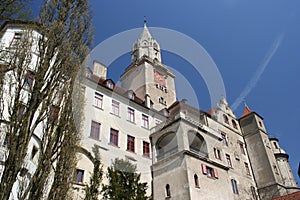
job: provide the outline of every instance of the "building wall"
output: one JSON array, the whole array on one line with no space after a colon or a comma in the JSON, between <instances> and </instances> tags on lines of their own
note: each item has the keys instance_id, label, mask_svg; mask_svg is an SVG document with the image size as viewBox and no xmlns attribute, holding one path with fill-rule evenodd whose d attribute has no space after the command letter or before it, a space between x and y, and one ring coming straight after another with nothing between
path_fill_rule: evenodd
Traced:
<instances>
[{"instance_id":1,"label":"building wall","mask_svg":"<svg viewBox=\"0 0 300 200\"><path fill-rule=\"evenodd\" d=\"M104 170L111 165L115 158L119 158L126 159L137 165L137 169L138 173L141 173L141 182L147 182L148 186L147 195L151 194L151 171L150 167L151 165L151 147L150 150L150 158L143 154L143 141L150 143L149 136L151 127L155 126L155 124L162 121L162 115L134 102L127 97L125 97L103 86L97 86L97 84L89 80L86 80L84 87L86 97L84 111L85 115L82 130L82 141L81 146L94 155L98 150ZM100 123L100 135L99 139L91 138L90 135L92 121ZM85 170L84 174L90 174L93 170L93 165L85 165L86 161L83 159L79 159L78 167ZM112 129L118 130L118 147L110 143L110 131ZM127 135L133 136L135 139L135 151L131 152L127 150ZM102 108L99 108L94 105L94 101L95 91L99 94L103 95L103 99ZM119 101L119 116L112 113L112 100ZM130 122L127 117L128 108L134 109L135 115L135 122ZM143 127L142 119L142 115L148 116L149 124L148 128ZM90 177L86 177L85 180L88 181ZM106 182L105 177L103 182Z\"/></svg>"}]
</instances>

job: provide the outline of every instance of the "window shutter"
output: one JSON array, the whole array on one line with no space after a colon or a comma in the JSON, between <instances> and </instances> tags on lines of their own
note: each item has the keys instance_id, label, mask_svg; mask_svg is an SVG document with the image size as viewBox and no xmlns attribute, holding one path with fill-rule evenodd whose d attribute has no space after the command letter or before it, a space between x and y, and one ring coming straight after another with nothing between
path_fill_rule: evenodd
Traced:
<instances>
[{"instance_id":1,"label":"window shutter","mask_svg":"<svg viewBox=\"0 0 300 200\"><path fill-rule=\"evenodd\" d=\"M206 165L205 164L201 164L203 174L205 174L206 176L207 172Z\"/></svg>"},{"instance_id":2,"label":"window shutter","mask_svg":"<svg viewBox=\"0 0 300 200\"><path fill-rule=\"evenodd\" d=\"M219 178L218 174L217 169L214 168L213 170L214 172L214 176L215 178Z\"/></svg>"}]
</instances>

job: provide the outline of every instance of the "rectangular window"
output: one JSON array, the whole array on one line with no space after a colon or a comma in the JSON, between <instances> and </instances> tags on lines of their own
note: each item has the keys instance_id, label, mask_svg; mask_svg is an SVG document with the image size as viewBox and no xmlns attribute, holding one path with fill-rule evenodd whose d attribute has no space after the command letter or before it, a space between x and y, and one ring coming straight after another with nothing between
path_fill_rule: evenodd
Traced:
<instances>
[{"instance_id":1,"label":"rectangular window","mask_svg":"<svg viewBox=\"0 0 300 200\"><path fill-rule=\"evenodd\" d=\"M35 79L35 73L31 71L28 71L25 78L24 83L24 89L28 91L31 91L32 90Z\"/></svg>"},{"instance_id":2,"label":"rectangular window","mask_svg":"<svg viewBox=\"0 0 300 200\"><path fill-rule=\"evenodd\" d=\"M150 157L150 144L147 142L143 141L143 155L147 157Z\"/></svg>"},{"instance_id":3,"label":"rectangular window","mask_svg":"<svg viewBox=\"0 0 300 200\"><path fill-rule=\"evenodd\" d=\"M201 164L203 174L209 176L207 177L218 178L218 174L217 169L204 165L206 164Z\"/></svg>"},{"instance_id":4,"label":"rectangular window","mask_svg":"<svg viewBox=\"0 0 300 200\"><path fill-rule=\"evenodd\" d=\"M226 134L222 133L221 132L222 141L224 145L228 146L227 137L226 139Z\"/></svg>"},{"instance_id":5,"label":"rectangular window","mask_svg":"<svg viewBox=\"0 0 300 200\"><path fill-rule=\"evenodd\" d=\"M57 123L59 115L59 107L54 105L52 105L50 109L49 120L51 123Z\"/></svg>"},{"instance_id":6,"label":"rectangular window","mask_svg":"<svg viewBox=\"0 0 300 200\"><path fill-rule=\"evenodd\" d=\"M240 148L242 154L246 155L245 149L244 148L244 144L240 142L239 144Z\"/></svg>"},{"instance_id":7,"label":"rectangular window","mask_svg":"<svg viewBox=\"0 0 300 200\"><path fill-rule=\"evenodd\" d=\"M11 41L9 46L10 48L14 48L18 46L20 42L22 35L22 33L20 32L15 32L14 35L13 39Z\"/></svg>"},{"instance_id":8,"label":"rectangular window","mask_svg":"<svg viewBox=\"0 0 300 200\"><path fill-rule=\"evenodd\" d=\"M245 166L247 176L248 175L250 175L250 171L248 163L245 162L244 164Z\"/></svg>"},{"instance_id":9,"label":"rectangular window","mask_svg":"<svg viewBox=\"0 0 300 200\"><path fill-rule=\"evenodd\" d=\"M91 127L90 136L91 138L99 140L100 136L100 126L101 124L97 122L93 121L91 123Z\"/></svg>"},{"instance_id":10,"label":"rectangular window","mask_svg":"<svg viewBox=\"0 0 300 200\"><path fill-rule=\"evenodd\" d=\"M220 160L221 160L221 153L219 149L215 148L214 147L214 152L215 158L216 158Z\"/></svg>"},{"instance_id":11,"label":"rectangular window","mask_svg":"<svg viewBox=\"0 0 300 200\"><path fill-rule=\"evenodd\" d=\"M110 133L110 143L116 146L118 146L118 132L120 132L116 130L111 128Z\"/></svg>"},{"instance_id":12,"label":"rectangular window","mask_svg":"<svg viewBox=\"0 0 300 200\"><path fill-rule=\"evenodd\" d=\"M8 147L10 143L9 137L10 136L6 135L2 145L2 147L7 148Z\"/></svg>"},{"instance_id":13,"label":"rectangular window","mask_svg":"<svg viewBox=\"0 0 300 200\"><path fill-rule=\"evenodd\" d=\"M231 160L230 155L226 154L226 159L228 167L232 168L232 164Z\"/></svg>"},{"instance_id":14,"label":"rectangular window","mask_svg":"<svg viewBox=\"0 0 300 200\"><path fill-rule=\"evenodd\" d=\"M233 179L231 179L232 189L234 194L239 194L237 185L237 181Z\"/></svg>"},{"instance_id":15,"label":"rectangular window","mask_svg":"<svg viewBox=\"0 0 300 200\"><path fill-rule=\"evenodd\" d=\"M75 182L78 183L83 183L83 182L84 178L83 180L84 176L84 170L78 169L77 168L76 173Z\"/></svg>"},{"instance_id":16,"label":"rectangular window","mask_svg":"<svg viewBox=\"0 0 300 200\"><path fill-rule=\"evenodd\" d=\"M132 136L128 135L127 138L127 150L133 152L135 152L135 138Z\"/></svg>"},{"instance_id":17,"label":"rectangular window","mask_svg":"<svg viewBox=\"0 0 300 200\"><path fill-rule=\"evenodd\" d=\"M112 113L115 115L119 116L119 107L120 103L114 100L112 100Z\"/></svg>"},{"instance_id":18,"label":"rectangular window","mask_svg":"<svg viewBox=\"0 0 300 200\"><path fill-rule=\"evenodd\" d=\"M143 127L148 129L149 127L149 120L148 116L144 115L142 115L142 125Z\"/></svg>"},{"instance_id":19,"label":"rectangular window","mask_svg":"<svg viewBox=\"0 0 300 200\"><path fill-rule=\"evenodd\" d=\"M127 116L127 120L131 122L135 122L135 111L133 109L129 108L128 109Z\"/></svg>"},{"instance_id":20,"label":"rectangular window","mask_svg":"<svg viewBox=\"0 0 300 200\"><path fill-rule=\"evenodd\" d=\"M21 103L18 111L18 120L21 121L23 117L24 112L26 108L26 105L25 105Z\"/></svg>"},{"instance_id":21,"label":"rectangular window","mask_svg":"<svg viewBox=\"0 0 300 200\"><path fill-rule=\"evenodd\" d=\"M103 99L103 95L99 94L100 93L95 92L94 101L94 106L98 108L102 109Z\"/></svg>"}]
</instances>

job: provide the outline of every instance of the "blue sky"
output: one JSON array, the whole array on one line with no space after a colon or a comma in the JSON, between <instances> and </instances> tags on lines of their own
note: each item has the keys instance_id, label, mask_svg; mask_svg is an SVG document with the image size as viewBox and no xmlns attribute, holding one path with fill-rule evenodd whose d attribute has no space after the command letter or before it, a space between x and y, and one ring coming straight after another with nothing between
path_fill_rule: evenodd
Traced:
<instances>
[{"instance_id":1,"label":"blue sky","mask_svg":"<svg viewBox=\"0 0 300 200\"><path fill-rule=\"evenodd\" d=\"M269 135L276 136L280 141L280 145L290 154L290 164L296 180L300 183L296 173L300 159L299 154L300 150L299 146L300 134L299 128L300 120L299 116L300 110L299 100L300 72L300 1L296 0L283 1L279 0L254 0L250 1L244 0L187 1L155 0L148 1L142 0L118 1L114 0L108 1L90 0L94 15L93 22L95 29L94 46L114 35L130 29L143 27L143 17L146 16L148 27L160 27L175 30L185 34L194 39L205 48L216 64L224 81L227 100L231 105L244 98L251 109L263 116ZM163 63L169 66L183 74L196 91L200 109L209 110L211 106L208 90L202 77L197 75L190 64L182 58L169 52L163 51ZM131 62L129 53L122 56L110 65L108 76L117 81L122 72ZM236 105L235 114L239 117L243 111L243 103ZM132 46L127 46L129 51Z\"/></svg>"}]
</instances>

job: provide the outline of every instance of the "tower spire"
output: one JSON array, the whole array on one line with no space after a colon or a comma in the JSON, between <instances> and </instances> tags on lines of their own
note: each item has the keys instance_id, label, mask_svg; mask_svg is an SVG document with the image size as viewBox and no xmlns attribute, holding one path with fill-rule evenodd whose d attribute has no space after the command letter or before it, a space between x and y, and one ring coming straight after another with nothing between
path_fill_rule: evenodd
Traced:
<instances>
[{"instance_id":1,"label":"tower spire","mask_svg":"<svg viewBox=\"0 0 300 200\"><path fill-rule=\"evenodd\" d=\"M132 62L135 62L140 59L144 56L148 56L147 57L156 61L161 62L161 56L159 43L154 39L150 33L149 28L148 30L146 16L144 16L144 26L142 32L137 41L133 44L132 53Z\"/></svg>"}]
</instances>

